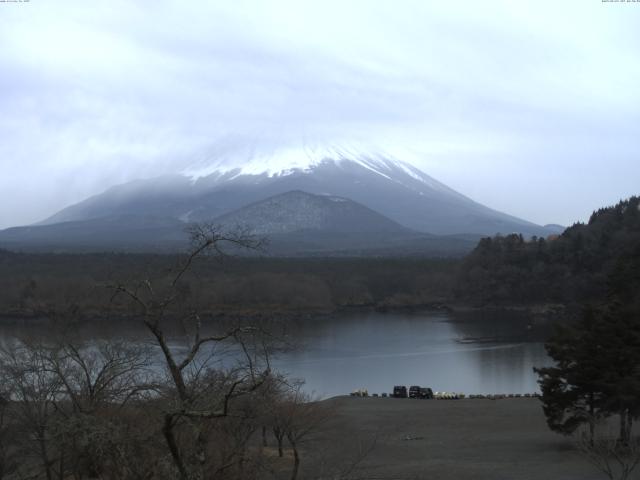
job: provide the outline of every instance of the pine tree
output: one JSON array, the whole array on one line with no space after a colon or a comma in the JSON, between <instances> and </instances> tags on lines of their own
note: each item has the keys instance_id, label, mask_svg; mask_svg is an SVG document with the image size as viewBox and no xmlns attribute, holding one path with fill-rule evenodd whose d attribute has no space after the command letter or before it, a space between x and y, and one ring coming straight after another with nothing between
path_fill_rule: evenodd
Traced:
<instances>
[{"instance_id":1,"label":"pine tree","mask_svg":"<svg viewBox=\"0 0 640 480\"><path fill-rule=\"evenodd\" d=\"M633 420L640 417L640 247L618 259L609 280L609 292L607 305L603 313L603 328L601 332L600 340L607 348L605 355L608 368L602 382L606 400L604 408L611 414L620 415L620 441L625 444L629 444Z\"/></svg>"},{"instance_id":2,"label":"pine tree","mask_svg":"<svg viewBox=\"0 0 640 480\"><path fill-rule=\"evenodd\" d=\"M556 366L534 369L538 375L542 394L543 409L549 426L553 431L567 435L573 433L580 425L587 424L590 430L590 438L594 439L596 422L603 414L604 396L603 387L599 382L606 367L602 361L602 351L603 347L597 339L599 330L597 315L593 309L587 307L581 320L576 325L559 327L554 334L545 345L548 354L556 362Z\"/></svg>"},{"instance_id":3,"label":"pine tree","mask_svg":"<svg viewBox=\"0 0 640 480\"><path fill-rule=\"evenodd\" d=\"M640 258L640 248L632 254L619 258L617 264L609 278L609 291L607 303L599 309L587 308L581 320L574 325L560 328L549 340L545 346L549 355L556 363L554 367L534 369L538 373L542 394L543 408L550 428L560 433L571 434L580 424L589 423L592 440L596 421L600 417L618 415L620 422L619 441L624 444L629 444L633 421L640 416Z\"/></svg>"}]
</instances>

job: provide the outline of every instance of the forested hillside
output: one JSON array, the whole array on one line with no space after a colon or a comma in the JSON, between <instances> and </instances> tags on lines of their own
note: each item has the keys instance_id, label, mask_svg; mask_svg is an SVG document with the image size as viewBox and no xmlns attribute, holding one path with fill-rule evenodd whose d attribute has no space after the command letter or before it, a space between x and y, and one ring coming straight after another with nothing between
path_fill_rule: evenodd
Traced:
<instances>
[{"instance_id":1,"label":"forested hillside","mask_svg":"<svg viewBox=\"0 0 640 480\"><path fill-rule=\"evenodd\" d=\"M352 307L396 308L420 306L427 304L444 303L449 299L458 259L402 258L229 258L222 260L205 257L194 271L198 277L185 283L201 304L201 310L221 313L228 312L267 313L287 311L326 312ZM174 255L108 254L25 254L0 251L0 316L18 316L75 305L98 316L109 310L112 293L105 287L118 281L134 279L160 278L182 258Z\"/></svg>"},{"instance_id":2,"label":"forested hillside","mask_svg":"<svg viewBox=\"0 0 640 480\"><path fill-rule=\"evenodd\" d=\"M610 282L615 278L626 278L640 275L640 197L632 197L611 207L603 208L593 213L587 224L578 223L567 229L561 236L545 238L534 238L527 242L520 234L483 239L461 265L455 295L459 298L483 304L515 304L549 302L570 304L576 302L597 302L605 298Z\"/></svg>"},{"instance_id":3,"label":"forested hillside","mask_svg":"<svg viewBox=\"0 0 640 480\"><path fill-rule=\"evenodd\" d=\"M368 306L378 308L417 307L432 304L512 305L598 303L604 300L614 281L616 291L622 291L621 285L636 285L640 274L640 198L633 197L616 205L595 211L587 224L575 224L558 237L525 239L519 234L482 239L474 250L464 260L396 257L378 258L230 258L221 263L210 259L197 268L198 280L189 286L202 300L205 310L269 312L282 311L334 311L341 308ZM103 286L123 278L146 278L160 275L174 264L179 257L171 255L95 254L21 254L0 250L0 315L24 314L42 308L73 304L103 312L109 302L109 293ZM631 292L632 301L638 301L638 294Z\"/></svg>"}]
</instances>

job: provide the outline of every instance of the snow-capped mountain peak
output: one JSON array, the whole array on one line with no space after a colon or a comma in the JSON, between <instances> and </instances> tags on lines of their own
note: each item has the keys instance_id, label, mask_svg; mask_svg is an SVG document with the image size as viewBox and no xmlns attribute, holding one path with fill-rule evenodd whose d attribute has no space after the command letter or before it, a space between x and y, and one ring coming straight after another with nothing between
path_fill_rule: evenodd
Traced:
<instances>
[{"instance_id":1,"label":"snow-capped mountain peak","mask_svg":"<svg viewBox=\"0 0 640 480\"><path fill-rule=\"evenodd\" d=\"M379 149L355 143L302 143L295 146L268 146L254 142L232 139L216 144L194 160L180 175L140 181L113 187L101 194L69 207L44 221L48 224L117 216L125 214L169 217L181 222L209 222L249 205L287 192L298 191L307 194L347 199L360 204L411 230L436 234L471 234L492 235L496 233L520 232L540 235L546 233L543 228L486 207L451 189L405 161L404 155L393 156Z\"/></svg>"},{"instance_id":2,"label":"snow-capped mountain peak","mask_svg":"<svg viewBox=\"0 0 640 480\"><path fill-rule=\"evenodd\" d=\"M195 182L199 179L214 176L230 181L244 175L275 177L281 177L298 173L310 173L321 165L334 164L339 167L345 164L355 164L377 175L398 183L402 183L397 174L401 172L433 189L452 192L449 188L424 173L412 165L396 158L392 155L379 149L354 143L326 144L303 144L296 146L263 147L258 148L255 143L248 142L242 146L234 148L226 148L217 145L205 154L203 154L181 173Z\"/></svg>"}]
</instances>

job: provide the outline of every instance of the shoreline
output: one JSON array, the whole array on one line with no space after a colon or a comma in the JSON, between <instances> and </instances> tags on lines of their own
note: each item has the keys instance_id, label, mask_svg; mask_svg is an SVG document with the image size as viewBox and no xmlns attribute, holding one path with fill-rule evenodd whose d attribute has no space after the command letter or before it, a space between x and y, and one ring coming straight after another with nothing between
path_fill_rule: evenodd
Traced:
<instances>
[{"instance_id":1,"label":"shoreline","mask_svg":"<svg viewBox=\"0 0 640 480\"><path fill-rule=\"evenodd\" d=\"M324 317L331 316L338 317L343 314L354 313L405 313L412 314L442 312L453 314L495 313L513 313L529 315L536 317L561 317L564 313L573 311L575 307L571 305L544 303L536 304L477 305L469 303L450 301L436 301L416 304L398 304L392 305L384 303L376 304L341 305L331 309L323 308L289 308L271 305L246 309L223 305L218 309L214 308L202 309L202 315L210 318L221 317L237 317L249 319L263 316L306 317ZM46 312L27 309L0 311L0 321L11 320L31 320L44 319ZM94 311L87 316L99 321L108 317L118 316L125 319L125 315L98 316Z\"/></svg>"}]
</instances>

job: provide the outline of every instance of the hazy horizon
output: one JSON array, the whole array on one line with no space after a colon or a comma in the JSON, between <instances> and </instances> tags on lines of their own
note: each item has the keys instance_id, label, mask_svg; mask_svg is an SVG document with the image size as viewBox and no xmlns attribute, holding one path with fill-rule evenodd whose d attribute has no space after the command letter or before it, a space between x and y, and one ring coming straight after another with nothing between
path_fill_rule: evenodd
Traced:
<instances>
[{"instance_id":1,"label":"hazy horizon","mask_svg":"<svg viewBox=\"0 0 640 480\"><path fill-rule=\"evenodd\" d=\"M246 141L281 149L307 141L332 143L363 142L410 163L457 191L489 207L541 224L556 223L566 225L586 220L593 210L638 193L640 139L640 56L638 52L640 4L593 1L457 2L453 5L412 1L377 6L369 2L300 2L283 0L266 3L245 1L215 5L205 2L153 2L153 9L120 0L96 5L80 1L0 3L0 70L0 157L2 162L0 228L33 223L120 182L179 172L208 156L220 142L237 143L240 151Z\"/></svg>"}]
</instances>

